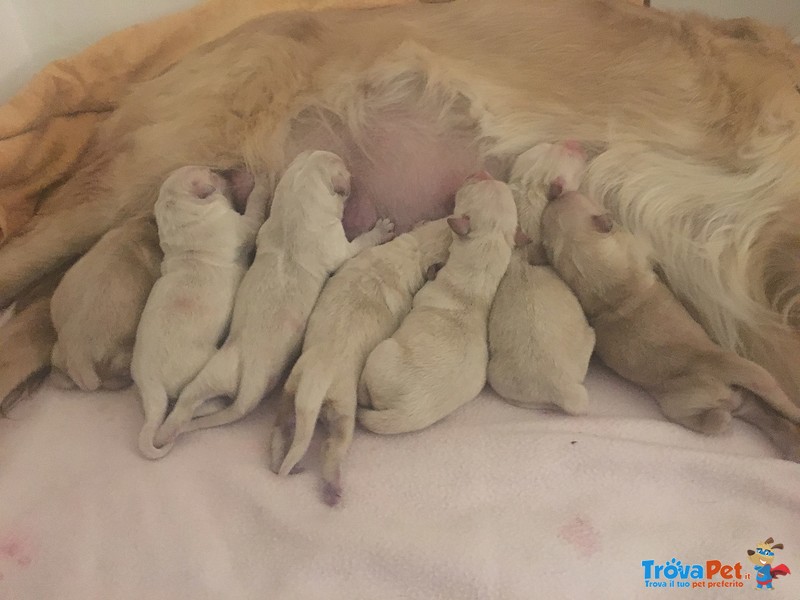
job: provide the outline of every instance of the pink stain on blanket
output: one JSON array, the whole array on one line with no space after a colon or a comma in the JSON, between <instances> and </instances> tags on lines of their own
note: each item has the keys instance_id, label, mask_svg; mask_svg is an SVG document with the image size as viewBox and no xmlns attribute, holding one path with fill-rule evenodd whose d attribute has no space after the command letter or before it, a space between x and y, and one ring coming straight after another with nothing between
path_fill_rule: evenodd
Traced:
<instances>
[{"instance_id":1,"label":"pink stain on blanket","mask_svg":"<svg viewBox=\"0 0 800 600\"><path fill-rule=\"evenodd\" d=\"M14 536L8 536L0 540L0 559L9 559L14 561L21 567L27 567L31 564L32 559L26 551L25 546L21 540Z\"/></svg>"},{"instance_id":2,"label":"pink stain on blanket","mask_svg":"<svg viewBox=\"0 0 800 600\"><path fill-rule=\"evenodd\" d=\"M558 536L567 542L576 549L579 555L585 558L590 557L599 551L600 547L600 541L598 533L587 519L577 516L559 529Z\"/></svg>"}]
</instances>

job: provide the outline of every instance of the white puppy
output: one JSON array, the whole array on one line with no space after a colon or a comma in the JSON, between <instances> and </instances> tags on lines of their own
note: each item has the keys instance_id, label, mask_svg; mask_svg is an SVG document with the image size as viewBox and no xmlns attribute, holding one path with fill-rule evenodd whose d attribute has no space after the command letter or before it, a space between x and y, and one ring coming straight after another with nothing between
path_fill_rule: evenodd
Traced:
<instances>
[{"instance_id":1,"label":"white puppy","mask_svg":"<svg viewBox=\"0 0 800 600\"><path fill-rule=\"evenodd\" d=\"M328 505L335 505L341 497L340 473L342 461L352 439L356 413L358 381L368 355L377 344L391 336L411 309L413 297L422 286L428 273L447 258L452 235L445 219L426 223L382 246L367 250L345 264L325 286L310 317L301 356L286 382L271 443L272 470L283 475L288 474L307 451L320 413L326 428L326 438L322 448L323 496Z\"/></svg>"},{"instance_id":2,"label":"white puppy","mask_svg":"<svg viewBox=\"0 0 800 600\"><path fill-rule=\"evenodd\" d=\"M131 384L130 367L137 326L152 286L159 276L162 257L156 224L152 217L131 219L121 226L108 232L79 260L65 274L54 293L51 302L51 318L58 337L51 356L53 369L51 380L55 385L67 389L77 387L85 391L93 391L99 388L120 389Z\"/></svg>"},{"instance_id":3,"label":"white puppy","mask_svg":"<svg viewBox=\"0 0 800 600\"><path fill-rule=\"evenodd\" d=\"M548 265L537 266L529 264L529 258L541 261L541 216L550 195L559 194L564 190L577 190L586 164L586 156L579 143L570 141L557 144L541 144L522 154L513 167L510 182L517 208L520 228L531 241L531 245L514 250L509 266L499 286L490 312L489 325L489 362L487 370L487 380L494 390L505 399L518 406L556 405L571 414L584 414L588 407L588 394L583 384L594 346L594 333L587 323L581 307L571 290Z\"/></svg>"},{"instance_id":4,"label":"white puppy","mask_svg":"<svg viewBox=\"0 0 800 600\"><path fill-rule=\"evenodd\" d=\"M309 316L328 277L346 261L363 250L392 239L393 225L387 220L379 220L372 230L348 242L341 222L345 201L350 192L350 174L341 158L329 151L303 152L291 163L276 187L269 218L258 232L256 256L236 296L230 333L223 346L181 394L172 412L159 430L156 443L166 453L179 433L230 423L248 414L266 394L272 390L300 349ZM235 398L231 404L212 414L197 416L196 411L205 401L220 396Z\"/></svg>"},{"instance_id":5,"label":"white puppy","mask_svg":"<svg viewBox=\"0 0 800 600\"><path fill-rule=\"evenodd\" d=\"M187 166L173 172L162 186L154 209L164 258L161 267L162 275L156 282L148 299L137 332L132 364L132 375L142 397L145 421L139 440L140 451L149 458L159 457L160 452L154 445L154 435L166 416L169 399L176 398L185 385L191 381L216 351L229 323L235 293L245 271L256 233L266 211L267 194L257 187L250 196L244 216L237 213L233 205L234 194L228 181L218 173L206 167Z\"/></svg>"},{"instance_id":6,"label":"white puppy","mask_svg":"<svg viewBox=\"0 0 800 600\"><path fill-rule=\"evenodd\" d=\"M782 427L775 426L785 417L795 423L800 422L800 409L791 402L768 372L758 365L718 347L653 272L646 257L629 233L617 229L599 204L582 194L569 192L550 202L543 215L542 232L544 245L552 264L577 295L596 334L596 352L605 363L622 376L640 385L656 398L664 414L670 419L694 430L706 433L720 432L728 426L732 415L742 417L769 432L788 457L800 459L800 436L797 427L788 422ZM767 403L769 408L749 397L744 400L731 386L747 389Z\"/></svg>"},{"instance_id":7,"label":"white puppy","mask_svg":"<svg viewBox=\"0 0 800 600\"><path fill-rule=\"evenodd\" d=\"M453 235L448 261L434 280L426 284L414 298L412 310L392 337L378 345L368 357L359 388L358 420L366 429L385 434L415 431L433 424L478 395L485 384L488 358L487 341L487 322L489 310L498 285L508 266L517 226L516 211L511 191L506 184L492 180L468 181L456 195L455 216L448 219Z\"/></svg>"}]
</instances>

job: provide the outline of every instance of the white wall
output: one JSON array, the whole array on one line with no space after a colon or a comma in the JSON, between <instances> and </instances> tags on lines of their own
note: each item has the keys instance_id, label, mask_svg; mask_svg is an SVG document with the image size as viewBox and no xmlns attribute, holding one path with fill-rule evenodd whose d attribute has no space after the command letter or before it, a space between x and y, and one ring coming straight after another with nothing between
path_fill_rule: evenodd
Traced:
<instances>
[{"instance_id":1,"label":"white wall","mask_svg":"<svg viewBox=\"0 0 800 600\"><path fill-rule=\"evenodd\" d=\"M71 54L115 30L189 7L200 0L0 0L0 102L4 101L34 73L51 60ZM667 9L694 9L725 17L749 15L788 28L793 35L800 36L800 0L651 0L654 6Z\"/></svg>"},{"instance_id":2,"label":"white wall","mask_svg":"<svg viewBox=\"0 0 800 600\"><path fill-rule=\"evenodd\" d=\"M107 34L119 29L187 8L200 2L198 0L0 0L0 101L4 101L33 74L51 60L73 54Z\"/></svg>"}]
</instances>

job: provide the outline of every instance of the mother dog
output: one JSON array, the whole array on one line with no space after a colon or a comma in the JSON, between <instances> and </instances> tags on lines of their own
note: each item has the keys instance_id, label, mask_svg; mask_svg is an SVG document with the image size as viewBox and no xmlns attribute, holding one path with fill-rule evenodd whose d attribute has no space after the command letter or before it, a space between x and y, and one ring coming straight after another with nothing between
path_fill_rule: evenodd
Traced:
<instances>
[{"instance_id":1,"label":"mother dog","mask_svg":"<svg viewBox=\"0 0 800 600\"><path fill-rule=\"evenodd\" d=\"M71 208L35 219L24 233L0 247L0 306L7 305L46 274L87 250L107 230L130 216L150 213L164 175L184 164L206 164L222 169L242 164L276 178L295 155L305 149L328 149L344 157L354 176L353 196L343 221L350 237L366 230L380 217L393 219L401 233L417 221L448 215L453 193L465 176L484 166L501 179L516 156L536 143L568 138L582 140L595 156L586 183L624 225L649 242L663 277L715 339L770 368L796 402L800 397L800 341L797 335L800 291L800 57L786 36L747 20L717 21L697 16L674 16L612 0L456 0L452 3L407 5L368 10L283 13L257 19L194 52L158 78L137 86L96 133L90 161L53 193L57 204ZM1 345L0 391L12 389L31 372L31 364L15 358L24 348ZM46 329L45 312L20 312L8 331ZM52 343L31 333L24 343L33 346Z\"/></svg>"}]
</instances>

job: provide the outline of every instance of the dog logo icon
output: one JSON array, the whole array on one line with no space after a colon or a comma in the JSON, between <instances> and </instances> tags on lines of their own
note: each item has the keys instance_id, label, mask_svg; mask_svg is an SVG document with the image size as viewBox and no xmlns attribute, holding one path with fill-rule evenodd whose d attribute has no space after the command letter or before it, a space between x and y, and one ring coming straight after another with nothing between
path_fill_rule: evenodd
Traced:
<instances>
[{"instance_id":1,"label":"dog logo icon","mask_svg":"<svg viewBox=\"0 0 800 600\"><path fill-rule=\"evenodd\" d=\"M785 564L780 564L776 566L772 565L775 555L775 550L784 548L783 543L774 543L772 536L763 542L758 544L755 550L748 549L747 552L750 562L755 564L757 589L773 589L772 582L774 578L791 574L791 572Z\"/></svg>"}]
</instances>

